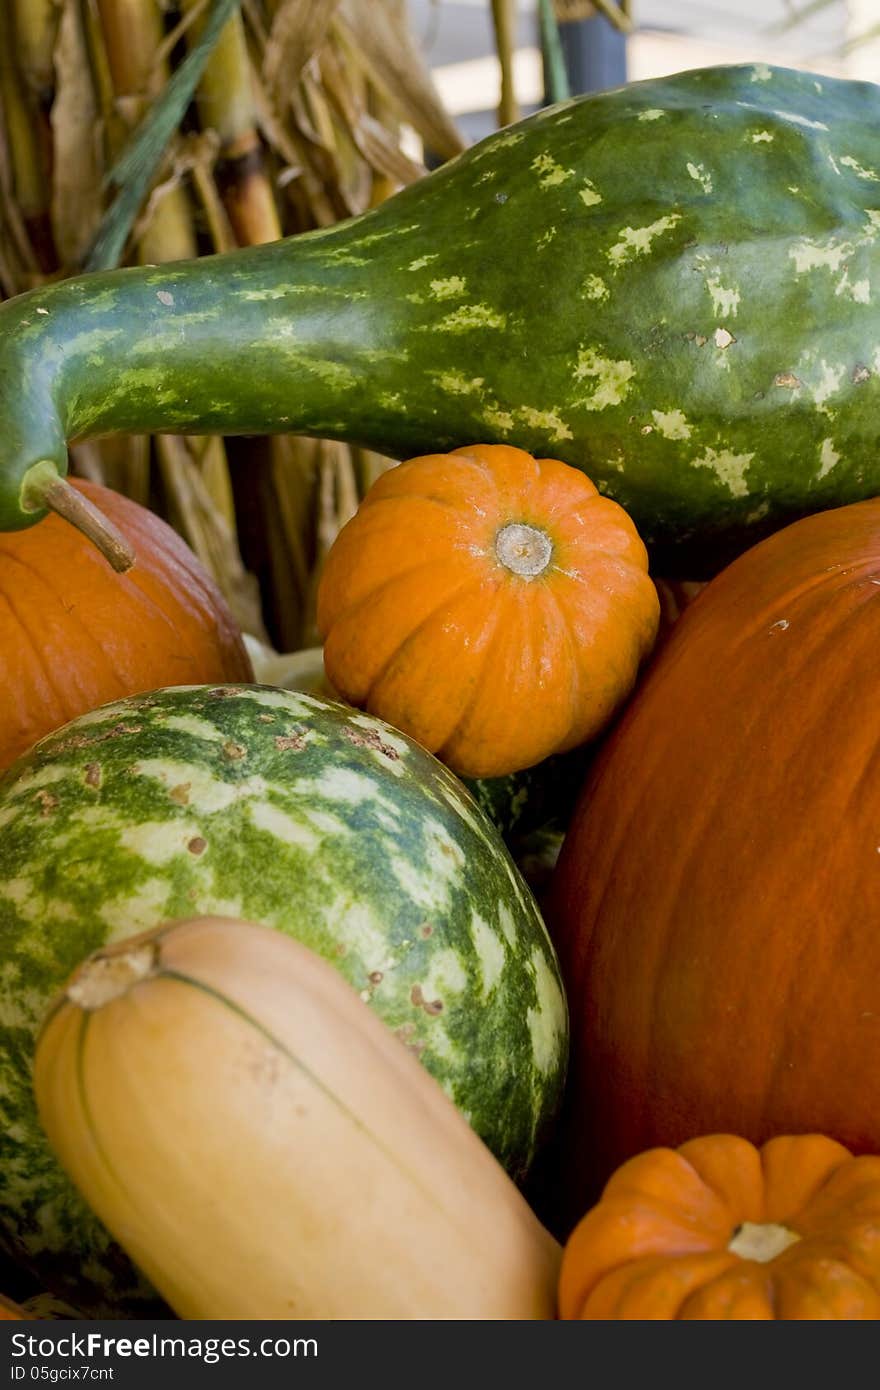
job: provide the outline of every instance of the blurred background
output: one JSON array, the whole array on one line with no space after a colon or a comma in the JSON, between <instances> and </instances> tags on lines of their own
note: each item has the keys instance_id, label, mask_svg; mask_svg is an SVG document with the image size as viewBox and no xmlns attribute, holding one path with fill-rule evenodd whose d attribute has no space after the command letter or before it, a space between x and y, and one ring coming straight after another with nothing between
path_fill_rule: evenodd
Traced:
<instances>
[{"instance_id":1,"label":"blurred background","mask_svg":"<svg viewBox=\"0 0 880 1390\"><path fill-rule=\"evenodd\" d=\"M0 0L0 293L4 298L79 270L188 258L294 235L363 212L497 128L555 99L706 64L761 61L868 79L880 78L880 27L877 0ZM82 442L72 448L72 470L126 493L171 521L217 579L244 630L271 652L293 652L315 645L314 595L323 555L371 482L391 461L332 441L295 438L226 439L162 436ZM119 161L149 126L138 169ZM190 77L181 89L168 86L188 58Z\"/></svg>"},{"instance_id":2,"label":"blurred background","mask_svg":"<svg viewBox=\"0 0 880 1390\"><path fill-rule=\"evenodd\" d=\"M880 71L880 6L876 0L827 0L819 4L796 0L633 0L633 4L599 6L589 0L564 0L554 6L572 87L584 91L715 64L758 61L808 69L832 75L874 78ZM499 81L491 0L408 0L408 16L418 42L430 63L443 100L471 139L489 133L497 109ZM545 65L542 57L540 0L518 0L514 7L513 75L516 96L524 114L542 104L546 94ZM617 26L609 16L616 12L622 22Z\"/></svg>"}]
</instances>

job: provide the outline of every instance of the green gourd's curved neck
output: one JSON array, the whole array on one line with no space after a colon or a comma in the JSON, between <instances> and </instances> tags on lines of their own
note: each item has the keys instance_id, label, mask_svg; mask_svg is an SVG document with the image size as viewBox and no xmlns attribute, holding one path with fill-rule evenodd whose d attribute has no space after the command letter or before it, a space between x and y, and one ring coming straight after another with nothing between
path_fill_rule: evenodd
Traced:
<instances>
[{"instance_id":1,"label":"green gourd's curved neck","mask_svg":"<svg viewBox=\"0 0 880 1390\"><path fill-rule=\"evenodd\" d=\"M66 442L81 437L130 432L237 433L301 432L332 436L345 432L339 408L341 394L363 392L382 367L383 317L364 287L367 258L351 249L353 222L329 231L201 260L76 277L16 298L0 309L0 408L10 430L3 445L5 477L21 479L33 466L47 461L66 472ZM22 524L15 487L0 487L0 528Z\"/></svg>"}]
</instances>

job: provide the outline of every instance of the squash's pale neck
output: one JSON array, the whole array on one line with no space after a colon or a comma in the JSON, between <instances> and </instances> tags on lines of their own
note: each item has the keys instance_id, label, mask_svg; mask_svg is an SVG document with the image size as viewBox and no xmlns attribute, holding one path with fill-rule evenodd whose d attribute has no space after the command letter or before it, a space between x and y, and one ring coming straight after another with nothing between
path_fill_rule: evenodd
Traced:
<instances>
[{"instance_id":1,"label":"squash's pale neck","mask_svg":"<svg viewBox=\"0 0 880 1390\"><path fill-rule=\"evenodd\" d=\"M134 986L154 974L158 963L158 948L156 942L147 942L98 954L84 963L68 986L66 993L71 1002L90 1012L100 1009L125 994Z\"/></svg>"}]
</instances>

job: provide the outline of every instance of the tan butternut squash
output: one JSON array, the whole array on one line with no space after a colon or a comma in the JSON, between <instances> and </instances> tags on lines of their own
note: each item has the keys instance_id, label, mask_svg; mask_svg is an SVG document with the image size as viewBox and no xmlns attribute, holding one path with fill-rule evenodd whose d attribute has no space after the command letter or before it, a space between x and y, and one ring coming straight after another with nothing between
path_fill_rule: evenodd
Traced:
<instances>
[{"instance_id":1,"label":"tan butternut squash","mask_svg":"<svg viewBox=\"0 0 880 1390\"><path fill-rule=\"evenodd\" d=\"M560 1250L494 1158L437 1084L336 970L302 945L266 927L215 917L175 923L96 952L79 967L47 1018L36 1051L35 1087L40 1116L59 1159L102 1221L180 1317L220 1319L541 1319L554 1317Z\"/></svg>"}]
</instances>

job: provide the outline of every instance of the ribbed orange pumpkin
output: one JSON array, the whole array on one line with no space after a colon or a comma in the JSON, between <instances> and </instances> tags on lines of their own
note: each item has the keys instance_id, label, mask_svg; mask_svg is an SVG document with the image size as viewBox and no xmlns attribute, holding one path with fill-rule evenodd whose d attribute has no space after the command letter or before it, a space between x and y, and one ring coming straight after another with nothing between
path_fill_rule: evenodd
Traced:
<instances>
[{"instance_id":1,"label":"ribbed orange pumpkin","mask_svg":"<svg viewBox=\"0 0 880 1390\"><path fill-rule=\"evenodd\" d=\"M318 592L318 615L328 679L350 703L363 707L413 736L462 776L495 776L518 770L591 739L606 723L634 684L639 664L654 643L660 613L656 591L648 576L646 550L625 510L602 496L580 471L553 459L537 459L514 447L477 445L409 461L381 475L329 551Z\"/></svg>"},{"instance_id":2,"label":"ribbed orange pumpkin","mask_svg":"<svg viewBox=\"0 0 880 1390\"><path fill-rule=\"evenodd\" d=\"M854 1157L845 1147L820 1134L774 1137L759 1150L739 1136L713 1135L688 1141L677 1149L655 1148L629 1160L611 1177L598 1204L580 1221L565 1247L559 1287L559 1315L565 1320L875 1320L880 1318L880 1156Z\"/></svg>"},{"instance_id":3,"label":"ribbed orange pumpkin","mask_svg":"<svg viewBox=\"0 0 880 1390\"><path fill-rule=\"evenodd\" d=\"M32 529L0 535L0 771L42 736L101 703L162 686L253 680L252 670L238 628L218 588L184 541L154 513L118 493L89 482L77 481L73 485L97 505L119 528L136 550L137 564L125 574L115 573L91 543L64 520L51 514Z\"/></svg>"},{"instance_id":4,"label":"ribbed orange pumpkin","mask_svg":"<svg viewBox=\"0 0 880 1390\"><path fill-rule=\"evenodd\" d=\"M676 1146L695 1134L729 1131L759 1144L780 1133L824 1132L858 1153L880 1153L880 499L807 517L749 550L714 579L681 616L595 762L570 825L545 909L560 956L572 1019L570 1078L560 1141L559 1192L567 1193L565 1231L623 1160L655 1145Z\"/></svg>"}]
</instances>

